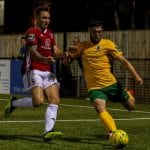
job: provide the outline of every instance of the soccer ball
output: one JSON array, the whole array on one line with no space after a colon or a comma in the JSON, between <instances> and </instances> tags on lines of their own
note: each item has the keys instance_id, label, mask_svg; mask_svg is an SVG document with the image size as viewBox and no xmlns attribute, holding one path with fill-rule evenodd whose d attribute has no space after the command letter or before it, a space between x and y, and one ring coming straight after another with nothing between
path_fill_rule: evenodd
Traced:
<instances>
[{"instance_id":1,"label":"soccer ball","mask_svg":"<svg viewBox=\"0 0 150 150\"><path fill-rule=\"evenodd\" d=\"M109 142L112 147L117 148L123 148L128 144L129 140L128 134L123 130L117 130L113 132L112 133L109 138Z\"/></svg>"}]
</instances>

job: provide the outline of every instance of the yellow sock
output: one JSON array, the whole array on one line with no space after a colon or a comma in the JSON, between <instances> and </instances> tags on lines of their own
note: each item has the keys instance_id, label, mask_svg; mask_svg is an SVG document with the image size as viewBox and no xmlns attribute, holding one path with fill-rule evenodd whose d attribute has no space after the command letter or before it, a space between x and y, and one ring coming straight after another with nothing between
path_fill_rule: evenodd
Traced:
<instances>
[{"instance_id":1,"label":"yellow sock","mask_svg":"<svg viewBox=\"0 0 150 150\"><path fill-rule=\"evenodd\" d=\"M107 111L104 111L99 114L100 119L104 125L104 127L105 127L107 131L115 131L116 129L116 125L114 120L111 116Z\"/></svg>"}]
</instances>

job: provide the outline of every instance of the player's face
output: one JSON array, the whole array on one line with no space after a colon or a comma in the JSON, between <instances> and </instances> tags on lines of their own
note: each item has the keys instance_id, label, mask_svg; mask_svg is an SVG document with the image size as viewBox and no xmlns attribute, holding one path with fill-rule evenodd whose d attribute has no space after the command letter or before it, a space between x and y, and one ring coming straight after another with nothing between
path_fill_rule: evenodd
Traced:
<instances>
[{"instance_id":1,"label":"player's face","mask_svg":"<svg viewBox=\"0 0 150 150\"><path fill-rule=\"evenodd\" d=\"M100 26L96 27L94 27L90 28L90 37L91 43L92 41L95 45L96 44L101 40L103 28Z\"/></svg>"},{"instance_id":2,"label":"player's face","mask_svg":"<svg viewBox=\"0 0 150 150\"><path fill-rule=\"evenodd\" d=\"M77 45L79 43L79 39L75 38L73 41L73 45Z\"/></svg>"},{"instance_id":3,"label":"player's face","mask_svg":"<svg viewBox=\"0 0 150 150\"><path fill-rule=\"evenodd\" d=\"M22 46L26 45L26 40L25 39L21 39L20 43L21 41L21 45L24 45Z\"/></svg>"},{"instance_id":4,"label":"player's face","mask_svg":"<svg viewBox=\"0 0 150 150\"><path fill-rule=\"evenodd\" d=\"M41 29L45 29L48 28L50 21L50 13L46 11L41 11L41 12L37 19L37 24Z\"/></svg>"}]
</instances>

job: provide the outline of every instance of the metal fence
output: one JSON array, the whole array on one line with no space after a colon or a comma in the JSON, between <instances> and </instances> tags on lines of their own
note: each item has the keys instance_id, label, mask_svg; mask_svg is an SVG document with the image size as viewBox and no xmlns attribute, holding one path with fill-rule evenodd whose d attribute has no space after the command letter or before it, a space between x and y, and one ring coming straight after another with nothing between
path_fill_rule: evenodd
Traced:
<instances>
[{"instance_id":1,"label":"metal fence","mask_svg":"<svg viewBox=\"0 0 150 150\"><path fill-rule=\"evenodd\" d=\"M134 79L129 72L124 69L118 62L114 62L113 67L113 72L117 79L121 82L124 87L131 89L135 91L135 96L137 101L144 102L150 102L149 98L150 96L150 41L150 30L140 30L138 31L116 31L104 32L104 37L110 39L119 45L124 54L126 58L128 58L133 65L143 78L144 79L144 83L142 86L138 86ZM77 62L73 62L70 67L73 74L71 79L67 85L72 94L66 90L62 83L62 90L61 92L63 96L64 96L87 97L88 95L84 79L82 75L82 72L79 67ZM18 54L20 46L20 37L23 35L1 35L0 38L0 58L10 58ZM81 41L86 40L90 37L88 32L71 32L69 33L55 33L56 41L60 48L65 51L72 43L73 40L75 36L79 37ZM68 82L67 80L63 81L61 81L65 79L62 79L61 75L58 76L60 82Z\"/></svg>"}]
</instances>

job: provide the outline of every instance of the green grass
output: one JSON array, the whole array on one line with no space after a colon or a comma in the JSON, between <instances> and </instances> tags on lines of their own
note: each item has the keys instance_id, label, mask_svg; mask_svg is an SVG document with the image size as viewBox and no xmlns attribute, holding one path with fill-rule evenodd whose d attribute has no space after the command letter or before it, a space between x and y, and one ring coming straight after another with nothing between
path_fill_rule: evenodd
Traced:
<instances>
[{"instance_id":1,"label":"green grass","mask_svg":"<svg viewBox=\"0 0 150 150\"><path fill-rule=\"evenodd\" d=\"M98 118L98 114L96 112L91 106L90 101L75 99L62 99L58 114L57 121L55 126L55 130L63 132L63 137L59 139L55 139L50 143L44 143L42 139L44 128L44 116L46 105L44 105L38 108L17 108L8 119L4 118L3 115L4 106L7 104L8 100L0 100L0 150L31 150L29 149L38 150L108 150L113 149L109 144L108 139L105 138L105 131L101 123ZM108 105L109 111L116 120L117 127L124 130L128 133L129 137L129 144L124 149L131 150L150 150L150 104L137 104L135 112L130 112L126 111L120 104L115 104L109 103ZM137 119L135 118L146 118L144 119ZM25 122L18 122L19 121L27 121ZM84 107L78 107L82 105ZM126 120L120 120L122 119L128 119ZM15 120L16 122L11 122ZM119 109L124 111L117 110ZM1 98L5 96L1 96Z\"/></svg>"}]
</instances>

